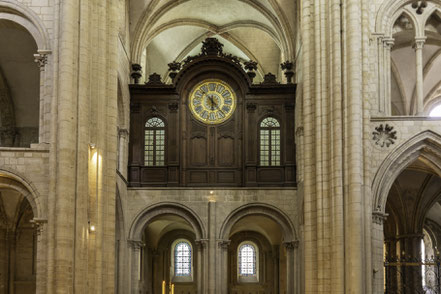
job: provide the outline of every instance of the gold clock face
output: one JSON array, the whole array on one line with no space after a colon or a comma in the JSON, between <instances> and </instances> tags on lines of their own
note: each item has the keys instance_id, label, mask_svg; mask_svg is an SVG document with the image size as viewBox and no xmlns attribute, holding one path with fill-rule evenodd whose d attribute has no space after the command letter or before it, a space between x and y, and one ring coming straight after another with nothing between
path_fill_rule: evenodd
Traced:
<instances>
[{"instance_id":1,"label":"gold clock face","mask_svg":"<svg viewBox=\"0 0 441 294\"><path fill-rule=\"evenodd\" d=\"M234 92L229 85L222 81L212 79L214 80L205 80L196 85L190 93L189 104L190 109L195 118L204 123L213 125L222 123L230 118L234 112L237 100Z\"/></svg>"}]
</instances>

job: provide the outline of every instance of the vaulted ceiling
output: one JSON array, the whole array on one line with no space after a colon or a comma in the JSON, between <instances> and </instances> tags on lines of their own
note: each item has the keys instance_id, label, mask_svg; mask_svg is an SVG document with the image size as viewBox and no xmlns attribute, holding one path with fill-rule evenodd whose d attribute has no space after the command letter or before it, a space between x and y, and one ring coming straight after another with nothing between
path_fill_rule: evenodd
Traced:
<instances>
[{"instance_id":1,"label":"vaulted ceiling","mask_svg":"<svg viewBox=\"0 0 441 294\"><path fill-rule=\"evenodd\" d=\"M286 0L186 0L130 0L129 6L130 32L132 60L142 64L146 75L155 72L159 73L164 79L168 69L167 64L173 61L181 61L188 56L198 54L203 40L208 37L217 37L224 45L224 52L238 56L242 61L253 60L259 63L257 80L261 79L265 73L272 72L281 79L279 64L286 60L293 60L295 56L295 6L296 1Z\"/></svg>"}]
</instances>

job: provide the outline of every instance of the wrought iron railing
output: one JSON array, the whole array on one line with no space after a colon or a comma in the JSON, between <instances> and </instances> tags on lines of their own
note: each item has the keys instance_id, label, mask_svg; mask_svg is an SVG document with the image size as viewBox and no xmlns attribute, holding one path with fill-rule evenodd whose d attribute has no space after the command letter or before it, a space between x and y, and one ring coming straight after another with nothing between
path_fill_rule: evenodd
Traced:
<instances>
[{"instance_id":1,"label":"wrought iron railing","mask_svg":"<svg viewBox=\"0 0 441 294\"><path fill-rule=\"evenodd\" d=\"M410 258L386 258L384 263L385 275L385 294L441 294L441 274L440 270L441 264L441 259L439 256L424 259Z\"/></svg>"}]
</instances>

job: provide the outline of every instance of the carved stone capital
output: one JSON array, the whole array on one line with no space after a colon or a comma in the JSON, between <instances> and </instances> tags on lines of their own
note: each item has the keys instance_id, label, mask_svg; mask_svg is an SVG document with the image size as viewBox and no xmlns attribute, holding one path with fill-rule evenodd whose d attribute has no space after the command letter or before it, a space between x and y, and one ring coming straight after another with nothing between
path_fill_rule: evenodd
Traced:
<instances>
[{"instance_id":1,"label":"carved stone capital","mask_svg":"<svg viewBox=\"0 0 441 294\"><path fill-rule=\"evenodd\" d=\"M129 135L129 131L127 129L123 128L121 129L119 129L118 132L121 138L122 137L127 138Z\"/></svg>"},{"instance_id":2,"label":"carved stone capital","mask_svg":"<svg viewBox=\"0 0 441 294\"><path fill-rule=\"evenodd\" d=\"M195 243L198 248L203 249L207 248L208 244L208 239L198 239L200 240L195 240Z\"/></svg>"},{"instance_id":3,"label":"carved stone capital","mask_svg":"<svg viewBox=\"0 0 441 294\"><path fill-rule=\"evenodd\" d=\"M218 244L219 248L226 250L227 250L231 242L231 240L218 240Z\"/></svg>"},{"instance_id":4,"label":"carved stone capital","mask_svg":"<svg viewBox=\"0 0 441 294\"><path fill-rule=\"evenodd\" d=\"M373 223L380 225L383 225L387 218L388 214L382 212L378 210L379 211L374 211L372 214L372 219Z\"/></svg>"},{"instance_id":5,"label":"carved stone capital","mask_svg":"<svg viewBox=\"0 0 441 294\"><path fill-rule=\"evenodd\" d=\"M395 43L395 39L390 37L386 37L388 38L382 38L382 42L385 49L391 50Z\"/></svg>"},{"instance_id":6,"label":"carved stone capital","mask_svg":"<svg viewBox=\"0 0 441 294\"><path fill-rule=\"evenodd\" d=\"M426 37L416 37L414 42L413 47L416 50L423 49L426 39Z\"/></svg>"},{"instance_id":7,"label":"carved stone capital","mask_svg":"<svg viewBox=\"0 0 441 294\"><path fill-rule=\"evenodd\" d=\"M34 61L40 69L40 71L44 71L45 67L46 63L47 65L48 55L52 52L48 50L39 50L37 54L34 54Z\"/></svg>"},{"instance_id":8,"label":"carved stone capital","mask_svg":"<svg viewBox=\"0 0 441 294\"><path fill-rule=\"evenodd\" d=\"M145 243L139 240L128 240L128 243L130 247L134 250L139 250L145 246Z\"/></svg>"},{"instance_id":9,"label":"carved stone capital","mask_svg":"<svg viewBox=\"0 0 441 294\"><path fill-rule=\"evenodd\" d=\"M295 132L296 136L303 136L304 134L304 128L303 126L299 126L299 128L298 126Z\"/></svg>"},{"instance_id":10,"label":"carved stone capital","mask_svg":"<svg viewBox=\"0 0 441 294\"><path fill-rule=\"evenodd\" d=\"M36 231L37 235L41 235L42 231L43 232L45 224L47 223L47 219L37 218L35 218L30 221L34 226L36 229Z\"/></svg>"},{"instance_id":11,"label":"carved stone capital","mask_svg":"<svg viewBox=\"0 0 441 294\"><path fill-rule=\"evenodd\" d=\"M295 241L291 241L283 242L283 244L287 250L293 250L297 248L298 248L299 244L299 241L297 240L293 240Z\"/></svg>"}]
</instances>

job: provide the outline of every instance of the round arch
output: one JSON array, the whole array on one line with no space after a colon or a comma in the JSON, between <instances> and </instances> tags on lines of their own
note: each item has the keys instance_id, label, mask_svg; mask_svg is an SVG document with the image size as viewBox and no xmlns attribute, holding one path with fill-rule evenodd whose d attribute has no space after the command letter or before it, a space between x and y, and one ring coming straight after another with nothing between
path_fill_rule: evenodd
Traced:
<instances>
[{"instance_id":1,"label":"round arch","mask_svg":"<svg viewBox=\"0 0 441 294\"><path fill-rule=\"evenodd\" d=\"M374 211L378 212L385 213L387 198L393 183L400 173L410 164L420 156L425 162L425 163L435 170L441 178L441 157L437 154L441 154L441 136L438 134L430 130L426 130L409 139L409 140L402 144L386 157L380 166L373 180L372 189L374 197Z\"/></svg>"},{"instance_id":2,"label":"round arch","mask_svg":"<svg viewBox=\"0 0 441 294\"><path fill-rule=\"evenodd\" d=\"M266 216L272 219L281 226L285 243L297 241L297 234L295 228L293 224L287 215L279 209L274 206L268 204L262 203L253 203L249 204L246 204L232 211L227 217L223 223L221 227L219 235L219 239L224 240L228 240L230 232L235 223L245 216L254 215L261 215Z\"/></svg>"},{"instance_id":3,"label":"round arch","mask_svg":"<svg viewBox=\"0 0 441 294\"><path fill-rule=\"evenodd\" d=\"M35 219L39 219L43 218L42 214L42 210L39 195L33 185L21 175L15 171L8 170L4 168L0 168L0 188L8 188L16 191L22 194L28 201L32 208L33 213Z\"/></svg>"},{"instance_id":4,"label":"round arch","mask_svg":"<svg viewBox=\"0 0 441 294\"><path fill-rule=\"evenodd\" d=\"M16 1L6 0L0 0L0 20L8 20L18 24L22 26L31 34L35 41L37 45L38 51L46 51L50 50L50 40L46 29L40 18L33 11L21 4Z\"/></svg>"},{"instance_id":5,"label":"round arch","mask_svg":"<svg viewBox=\"0 0 441 294\"><path fill-rule=\"evenodd\" d=\"M197 240L206 239L206 231L202 222L198 215L194 211L188 207L179 203L171 202L162 202L150 206L141 211L134 219L130 228L129 233L129 240L137 241L141 241L143 232L145 228L155 217L166 214L170 214L179 216L186 220L190 224L194 230L195 235Z\"/></svg>"}]
</instances>

